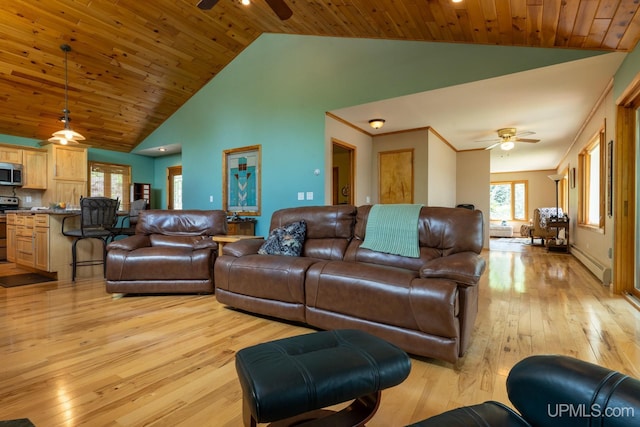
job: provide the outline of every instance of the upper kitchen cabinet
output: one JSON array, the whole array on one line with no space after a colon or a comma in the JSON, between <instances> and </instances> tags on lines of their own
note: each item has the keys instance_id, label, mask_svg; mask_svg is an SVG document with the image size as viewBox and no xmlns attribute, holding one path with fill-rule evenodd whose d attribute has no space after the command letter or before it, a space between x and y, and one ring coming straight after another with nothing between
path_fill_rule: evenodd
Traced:
<instances>
[{"instance_id":1,"label":"upper kitchen cabinet","mask_svg":"<svg viewBox=\"0 0 640 427\"><path fill-rule=\"evenodd\" d=\"M87 169L88 165L87 154L87 147L79 145L68 146L68 145L49 144L46 146L47 154L47 172L48 178L47 189L43 197L43 202L50 203L65 202L74 205L79 205L79 198L83 195L87 195Z\"/></svg>"},{"instance_id":2,"label":"upper kitchen cabinet","mask_svg":"<svg viewBox=\"0 0 640 427\"><path fill-rule=\"evenodd\" d=\"M19 148L16 148L8 146L0 146L0 162L20 164L24 163L23 162L23 150Z\"/></svg>"},{"instance_id":3,"label":"upper kitchen cabinet","mask_svg":"<svg viewBox=\"0 0 640 427\"><path fill-rule=\"evenodd\" d=\"M87 148L80 146L74 146L51 144L47 147L50 153L49 158L50 171L54 180L82 181L87 182Z\"/></svg>"},{"instance_id":4,"label":"upper kitchen cabinet","mask_svg":"<svg viewBox=\"0 0 640 427\"><path fill-rule=\"evenodd\" d=\"M40 149L25 149L23 152L23 189L47 189L47 151Z\"/></svg>"}]
</instances>

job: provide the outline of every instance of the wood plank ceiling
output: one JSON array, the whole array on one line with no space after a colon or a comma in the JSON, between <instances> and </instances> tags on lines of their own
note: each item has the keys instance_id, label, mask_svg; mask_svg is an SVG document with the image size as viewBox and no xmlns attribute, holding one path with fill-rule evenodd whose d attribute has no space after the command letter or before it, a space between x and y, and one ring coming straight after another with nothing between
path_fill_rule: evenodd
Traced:
<instances>
[{"instance_id":1,"label":"wood plank ceiling","mask_svg":"<svg viewBox=\"0 0 640 427\"><path fill-rule=\"evenodd\" d=\"M638 2L630 0L465 0L460 3L442 0L286 0L294 15L286 21L279 20L264 0L254 0L248 8L236 0L221 0L209 12L197 9L198 0L111 1L105 0L20 0L3 2L0 15L0 133L45 140L62 127L59 121L64 107L64 55L59 46L67 42L72 48L69 57L69 106L72 128L87 136L89 145L105 149L129 152L182 105L263 32L292 34L506 45L632 51L640 37Z\"/></svg>"}]
</instances>

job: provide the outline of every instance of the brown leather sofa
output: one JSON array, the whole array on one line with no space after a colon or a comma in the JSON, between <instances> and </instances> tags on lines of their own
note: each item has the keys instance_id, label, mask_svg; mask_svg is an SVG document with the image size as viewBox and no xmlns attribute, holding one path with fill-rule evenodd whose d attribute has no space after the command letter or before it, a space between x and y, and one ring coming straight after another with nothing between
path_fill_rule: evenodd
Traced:
<instances>
[{"instance_id":1,"label":"brown leather sofa","mask_svg":"<svg viewBox=\"0 0 640 427\"><path fill-rule=\"evenodd\" d=\"M127 293L146 294L169 293L210 293L214 292L213 268L217 253L217 244L210 238L214 235L226 234L227 229L226 214L221 210L150 210L140 211L135 235L111 242L107 247L106 270L106 291L110 293Z\"/></svg>"},{"instance_id":2,"label":"brown leather sofa","mask_svg":"<svg viewBox=\"0 0 640 427\"><path fill-rule=\"evenodd\" d=\"M479 256L483 243L483 217L480 211L461 208L422 207L419 219L419 259L377 252L362 248L370 206L339 205L283 209L272 214L270 230L303 219L307 227L302 256L262 255L257 252L263 241L243 240L226 245L224 253L215 263L216 297L219 302L249 312L300 322L323 329L351 328L365 330L397 345L412 354L456 362L468 348L478 308L478 281L485 268L485 260Z\"/></svg>"}]
</instances>

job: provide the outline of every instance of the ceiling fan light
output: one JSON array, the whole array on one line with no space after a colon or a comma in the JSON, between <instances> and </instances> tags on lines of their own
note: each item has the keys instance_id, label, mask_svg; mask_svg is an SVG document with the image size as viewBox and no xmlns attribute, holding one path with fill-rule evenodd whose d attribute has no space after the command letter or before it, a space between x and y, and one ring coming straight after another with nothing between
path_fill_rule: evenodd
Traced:
<instances>
[{"instance_id":1,"label":"ceiling fan light","mask_svg":"<svg viewBox=\"0 0 640 427\"><path fill-rule=\"evenodd\" d=\"M250 0L241 0L242 5L248 6L249 4L250 6Z\"/></svg>"},{"instance_id":2,"label":"ceiling fan light","mask_svg":"<svg viewBox=\"0 0 640 427\"><path fill-rule=\"evenodd\" d=\"M372 119L368 122L373 129L378 129L382 128L386 120L378 118L376 119Z\"/></svg>"},{"instance_id":3,"label":"ceiling fan light","mask_svg":"<svg viewBox=\"0 0 640 427\"><path fill-rule=\"evenodd\" d=\"M513 141L507 141L500 144L500 148L505 151L508 151L514 148L515 145Z\"/></svg>"}]
</instances>

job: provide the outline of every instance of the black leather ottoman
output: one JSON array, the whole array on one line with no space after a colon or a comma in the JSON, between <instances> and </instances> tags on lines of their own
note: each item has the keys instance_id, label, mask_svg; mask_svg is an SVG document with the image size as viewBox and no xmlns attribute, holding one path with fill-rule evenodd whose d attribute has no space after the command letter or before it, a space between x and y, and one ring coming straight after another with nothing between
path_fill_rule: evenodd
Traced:
<instances>
[{"instance_id":1,"label":"black leather ottoman","mask_svg":"<svg viewBox=\"0 0 640 427\"><path fill-rule=\"evenodd\" d=\"M488 401L481 404L457 408L408 426L409 427L488 427L531 427L531 425L523 419L514 411L510 408L498 402L492 401Z\"/></svg>"},{"instance_id":2,"label":"black leather ottoman","mask_svg":"<svg viewBox=\"0 0 640 427\"><path fill-rule=\"evenodd\" d=\"M260 344L240 350L236 355L236 367L243 392L243 420L245 426L255 426L259 423L279 421L277 425L289 425L322 417L322 425L363 425L378 409L381 390L397 385L406 379L411 369L410 359L404 351L377 337L358 330L333 330L313 333ZM321 411L322 408L353 400L351 405L339 412Z\"/></svg>"}]
</instances>

